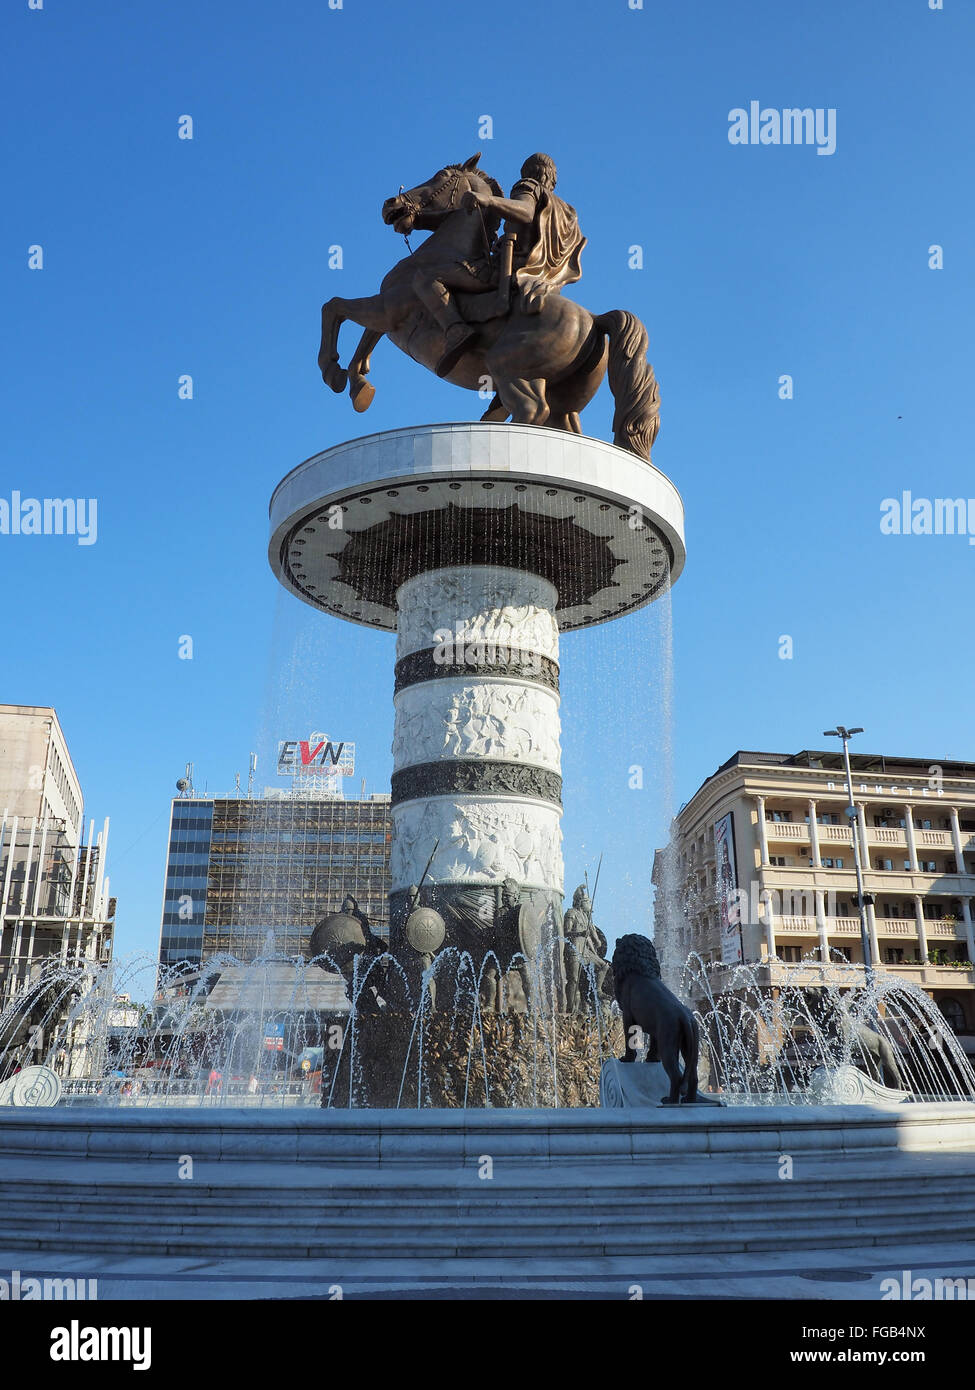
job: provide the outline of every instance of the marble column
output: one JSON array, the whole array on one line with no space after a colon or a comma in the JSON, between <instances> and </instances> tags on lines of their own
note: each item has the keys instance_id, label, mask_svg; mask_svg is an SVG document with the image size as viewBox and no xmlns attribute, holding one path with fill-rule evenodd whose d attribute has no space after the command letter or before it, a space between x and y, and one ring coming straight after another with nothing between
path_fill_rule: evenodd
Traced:
<instances>
[{"instance_id":1,"label":"marble column","mask_svg":"<svg viewBox=\"0 0 975 1390\"><path fill-rule=\"evenodd\" d=\"M878 940L875 906L872 902L867 904L866 910L867 914L868 937L872 964L875 968L882 965Z\"/></svg>"},{"instance_id":2,"label":"marble column","mask_svg":"<svg viewBox=\"0 0 975 1390\"><path fill-rule=\"evenodd\" d=\"M910 871L914 873L919 872L915 830L913 821L914 809L912 805L908 805L903 808L905 813L905 829Z\"/></svg>"},{"instance_id":3,"label":"marble column","mask_svg":"<svg viewBox=\"0 0 975 1390\"><path fill-rule=\"evenodd\" d=\"M816 818L816 801L811 799L808 802L808 810L810 833L812 867L815 871L821 868L821 853L818 824Z\"/></svg>"},{"instance_id":4,"label":"marble column","mask_svg":"<svg viewBox=\"0 0 975 1390\"><path fill-rule=\"evenodd\" d=\"M964 895L961 899L962 916L965 934L967 953L967 959L975 964L975 934L969 901Z\"/></svg>"},{"instance_id":5,"label":"marble column","mask_svg":"<svg viewBox=\"0 0 975 1390\"><path fill-rule=\"evenodd\" d=\"M965 875L965 867L958 808L951 806L950 811L951 831L957 871L959 875Z\"/></svg>"},{"instance_id":6,"label":"marble column","mask_svg":"<svg viewBox=\"0 0 975 1390\"><path fill-rule=\"evenodd\" d=\"M560 725L559 721L557 591L549 581L535 575L502 566L458 566L429 571L405 582L397 589L398 627L393 755L391 875L393 895L418 882L436 841L440 841L427 883L465 889L499 884L506 878L560 901L562 896Z\"/></svg>"},{"instance_id":7,"label":"marble column","mask_svg":"<svg viewBox=\"0 0 975 1390\"><path fill-rule=\"evenodd\" d=\"M829 961L828 927L824 901L825 890L821 888L815 888L815 903L816 921L819 940L820 960L825 963Z\"/></svg>"},{"instance_id":8,"label":"marble column","mask_svg":"<svg viewBox=\"0 0 975 1390\"><path fill-rule=\"evenodd\" d=\"M767 950L770 958L774 958L777 954L775 928L775 918L772 892L766 888L761 895L764 908Z\"/></svg>"},{"instance_id":9,"label":"marble column","mask_svg":"<svg viewBox=\"0 0 975 1390\"><path fill-rule=\"evenodd\" d=\"M765 798L757 795L755 799L757 808L758 826L758 832L761 860L761 867L769 867L769 857L767 831L765 811Z\"/></svg>"},{"instance_id":10,"label":"marble column","mask_svg":"<svg viewBox=\"0 0 975 1390\"><path fill-rule=\"evenodd\" d=\"M928 961L928 950L925 921L923 911L923 900L921 895L913 894L916 927L919 943L918 950L922 963L926 965Z\"/></svg>"}]
</instances>

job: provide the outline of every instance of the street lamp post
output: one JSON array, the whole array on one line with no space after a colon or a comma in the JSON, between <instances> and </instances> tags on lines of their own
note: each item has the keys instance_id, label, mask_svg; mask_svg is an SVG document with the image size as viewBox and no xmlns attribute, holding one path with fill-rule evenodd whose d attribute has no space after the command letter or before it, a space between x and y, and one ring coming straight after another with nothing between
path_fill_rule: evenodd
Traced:
<instances>
[{"instance_id":1,"label":"street lamp post","mask_svg":"<svg viewBox=\"0 0 975 1390\"><path fill-rule=\"evenodd\" d=\"M850 821L856 874L862 948L865 970L866 985L869 989L873 983L873 967L870 945L859 838L857 827L857 810L855 802L848 742L852 736L863 732L862 727L848 729L838 724L835 729L824 731L824 737L835 736L842 740L849 801L846 814Z\"/></svg>"}]
</instances>

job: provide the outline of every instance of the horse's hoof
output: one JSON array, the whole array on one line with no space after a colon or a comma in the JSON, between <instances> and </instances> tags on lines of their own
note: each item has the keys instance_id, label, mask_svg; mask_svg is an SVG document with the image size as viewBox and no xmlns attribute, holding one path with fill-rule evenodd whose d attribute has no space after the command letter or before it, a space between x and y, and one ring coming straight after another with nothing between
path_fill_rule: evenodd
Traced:
<instances>
[{"instance_id":1,"label":"horse's hoof","mask_svg":"<svg viewBox=\"0 0 975 1390\"><path fill-rule=\"evenodd\" d=\"M353 409L358 413L363 413L369 408L375 396L375 388L369 382L363 382L352 394L352 401Z\"/></svg>"},{"instance_id":2,"label":"horse's hoof","mask_svg":"<svg viewBox=\"0 0 975 1390\"><path fill-rule=\"evenodd\" d=\"M346 370L339 367L337 363L330 363L323 371L323 380L335 393L341 393L346 389L348 382L348 374Z\"/></svg>"}]
</instances>

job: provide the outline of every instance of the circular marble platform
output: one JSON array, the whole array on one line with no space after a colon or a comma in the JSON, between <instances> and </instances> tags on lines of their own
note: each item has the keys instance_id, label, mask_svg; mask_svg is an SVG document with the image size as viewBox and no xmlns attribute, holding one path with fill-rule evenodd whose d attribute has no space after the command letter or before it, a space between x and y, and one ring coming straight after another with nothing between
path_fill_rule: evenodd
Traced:
<instances>
[{"instance_id":1,"label":"circular marble platform","mask_svg":"<svg viewBox=\"0 0 975 1390\"><path fill-rule=\"evenodd\" d=\"M471 565L507 566L543 577L559 593L555 615L561 632L602 623L650 603L679 576L684 564L683 503L672 483L655 466L606 442L541 427L477 422L418 426L377 434L341 443L306 460L285 477L271 497L269 561L280 582L304 602L343 619L387 630L397 628L396 590L406 581L435 568Z\"/></svg>"}]
</instances>

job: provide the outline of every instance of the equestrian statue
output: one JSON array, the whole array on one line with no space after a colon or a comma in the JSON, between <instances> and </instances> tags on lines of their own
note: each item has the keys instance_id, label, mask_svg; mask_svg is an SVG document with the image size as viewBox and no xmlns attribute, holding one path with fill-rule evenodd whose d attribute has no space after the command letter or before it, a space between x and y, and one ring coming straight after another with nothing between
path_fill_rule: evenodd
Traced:
<instances>
[{"instance_id":1,"label":"equestrian statue","mask_svg":"<svg viewBox=\"0 0 975 1390\"><path fill-rule=\"evenodd\" d=\"M383 335L418 362L454 384L474 391L493 390L494 396L482 420L542 425L581 434L580 412L594 396L607 372L615 402L614 443L648 461L659 424L659 390L647 357L647 332L635 314L619 309L596 315L561 294L563 287L581 279L580 256L585 243L575 210L555 193L556 167L550 156L538 152L527 159L508 198L495 179L478 171L479 153L460 164L448 164L423 183L384 201L382 220L406 239L409 253L386 274L376 295L359 298L332 297L323 306L319 366L325 383L339 394L348 388L356 412L367 410L376 392L369 379L371 353ZM365 330L346 368L340 365L337 336L347 319ZM414 250L408 239L417 230L432 234Z\"/></svg>"}]
</instances>

